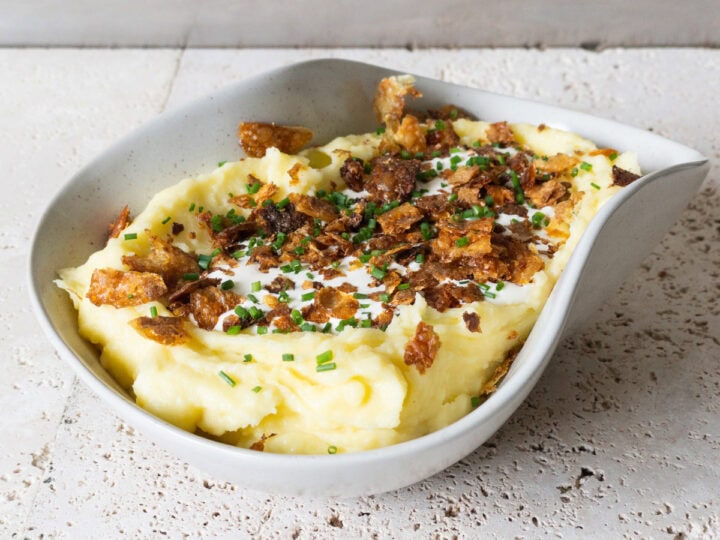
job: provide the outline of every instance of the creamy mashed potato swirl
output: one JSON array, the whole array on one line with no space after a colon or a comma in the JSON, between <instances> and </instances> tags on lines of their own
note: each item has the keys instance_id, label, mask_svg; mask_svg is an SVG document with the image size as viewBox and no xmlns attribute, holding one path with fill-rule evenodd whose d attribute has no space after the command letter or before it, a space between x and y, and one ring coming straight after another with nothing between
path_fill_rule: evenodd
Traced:
<instances>
[{"instance_id":1,"label":"creamy mashed potato swirl","mask_svg":"<svg viewBox=\"0 0 720 540\"><path fill-rule=\"evenodd\" d=\"M634 154L601 149L578 135L544 126L493 124L453 116L418 123L423 138L439 128L452 130L454 143L441 151L407 152L410 145L403 137L404 119L384 119L393 132L345 136L292 155L269 147L263 157L250 157L222 164L214 172L185 180L158 193L138 216L81 266L61 270L59 282L77 307L80 334L100 348L102 365L148 411L184 429L236 445L271 452L313 454L357 451L395 444L438 430L469 413L492 388L518 348L525 340L576 243L597 210L618 190L618 171L641 174ZM482 163L481 156L491 155L491 167L501 167L520 151L533 157L540 186L544 175L565 185L563 199L544 206L533 205L530 198L518 200L516 180L509 174L507 188L517 197L504 208L519 213L505 213L489 199L480 199L479 210L469 204L457 221L478 217L491 220L495 236L507 233L519 222L533 234L527 245L542 266L521 283L498 279L441 280L480 290L477 300L442 307L411 290L412 302L389 306L389 290L367 265L360 265L350 256L339 259L333 268L344 275L330 279L304 262L292 271L259 268L246 239L218 255L217 230L197 217L205 211L214 216L250 216L256 209L246 204L257 184L277 187L269 198L277 208L292 194L340 193L351 200L364 198L368 192L347 187L341 170L351 156L369 165L389 148L403 157L417 161L421 171L436 171L417 180L415 199L441 194L452 199L463 185L457 173ZM129 270L127 262L150 252L159 237L201 262L198 278L216 279L215 289L234 293L237 302L211 317L212 328L204 327L199 312L185 309L177 344L151 338L132 322L141 318L178 318L177 306L168 301L168 294L193 278L193 272L184 272L174 285L165 280L168 290L139 303L134 293L128 293L130 305L117 306L90 298L96 269ZM324 323L310 321L307 308L323 287L338 286L346 280L355 288L356 314L344 319L330 315ZM283 292L294 322L304 329L285 333L275 324L247 324L252 309L266 312ZM426 366L408 361L408 349L422 323L431 328L438 344ZM383 274L394 270L402 281L433 257L431 250L407 263L377 268ZM293 282L278 293L268 295L266 287L280 275ZM460 249L468 242L463 235L451 241ZM510 136L513 142L492 145L493 140ZM264 239L265 245L277 242L278 232ZM543 162L557 167L543 174Z\"/></svg>"}]
</instances>

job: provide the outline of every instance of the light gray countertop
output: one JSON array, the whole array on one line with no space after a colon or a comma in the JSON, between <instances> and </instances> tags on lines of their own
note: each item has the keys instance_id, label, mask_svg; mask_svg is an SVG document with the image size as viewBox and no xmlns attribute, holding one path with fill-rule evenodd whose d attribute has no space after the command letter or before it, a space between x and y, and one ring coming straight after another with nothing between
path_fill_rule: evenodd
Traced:
<instances>
[{"instance_id":1,"label":"light gray countertop","mask_svg":"<svg viewBox=\"0 0 720 540\"><path fill-rule=\"evenodd\" d=\"M0 156L5 194L0 199L0 369L0 536L85 538L183 536L288 538L541 537L720 537L720 169L720 51L700 49L584 50L381 50L259 50L70 50L0 49ZM488 443L450 469L414 486L383 495L347 500L321 500L267 496L217 481L158 448L121 421L74 377L40 332L29 307L25 276L31 234L45 205L76 170L119 137L160 113L210 90L279 65L326 56L353 58L507 94L559 104L649 129L700 150L714 162L710 176L677 225L584 332L562 343L547 371L524 405Z\"/></svg>"}]
</instances>

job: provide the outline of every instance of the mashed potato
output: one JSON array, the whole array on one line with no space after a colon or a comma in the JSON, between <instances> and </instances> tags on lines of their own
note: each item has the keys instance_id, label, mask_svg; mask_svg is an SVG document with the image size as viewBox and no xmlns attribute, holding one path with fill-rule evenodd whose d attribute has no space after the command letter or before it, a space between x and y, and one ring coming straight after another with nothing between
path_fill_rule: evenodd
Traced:
<instances>
[{"instance_id":1,"label":"mashed potato","mask_svg":"<svg viewBox=\"0 0 720 540\"><path fill-rule=\"evenodd\" d=\"M83 266L60 270L58 284L68 292L78 311L80 334L100 348L102 366L150 412L186 430L239 446L272 452L314 454L359 451L398 443L438 430L470 412L494 386L526 338L579 237L601 205L640 170L634 155L601 148L574 134L542 126L481 123L450 107L421 119L393 108L381 99L375 106L386 132L340 137L323 146L287 153L273 147L261 148L257 156L223 164L209 174L185 180L157 194L132 222L122 219L104 249L93 254ZM382 171L398 178L397 166L412 171L412 191L387 187ZM398 96L415 91L406 79L389 79L381 83L379 94Z\"/></svg>"}]
</instances>

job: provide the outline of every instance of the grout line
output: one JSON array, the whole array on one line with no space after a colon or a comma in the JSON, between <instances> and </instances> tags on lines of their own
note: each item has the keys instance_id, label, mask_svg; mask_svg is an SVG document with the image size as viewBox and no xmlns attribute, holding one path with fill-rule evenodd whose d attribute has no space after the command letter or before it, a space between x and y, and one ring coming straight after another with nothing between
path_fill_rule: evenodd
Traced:
<instances>
[{"instance_id":1,"label":"grout line","mask_svg":"<svg viewBox=\"0 0 720 540\"><path fill-rule=\"evenodd\" d=\"M49 453L48 460L48 466L42 470L42 478L49 474L48 469L54 465L55 450L57 441L69 409L74 402L79 386L79 380L76 375L73 375L70 390L64 404L62 413L59 417L53 437L46 444ZM20 523L18 529L22 531L22 538L28 538L27 530L29 518L34 512L37 499L44 484L42 479L35 485L37 486L28 506L24 519ZM55 353L56 358L60 363L63 360Z\"/></svg>"},{"instance_id":2,"label":"grout line","mask_svg":"<svg viewBox=\"0 0 720 540\"><path fill-rule=\"evenodd\" d=\"M184 46L183 48L179 49L179 53L176 58L173 72L168 87L167 92L160 105L159 112L164 112L166 108L168 102L172 94L174 87L184 56L186 49Z\"/></svg>"}]
</instances>

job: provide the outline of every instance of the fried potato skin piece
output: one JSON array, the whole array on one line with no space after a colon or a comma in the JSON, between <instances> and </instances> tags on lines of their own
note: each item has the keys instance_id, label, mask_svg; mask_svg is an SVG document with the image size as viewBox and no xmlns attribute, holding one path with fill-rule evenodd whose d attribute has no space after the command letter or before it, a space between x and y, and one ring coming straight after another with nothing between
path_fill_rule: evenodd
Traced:
<instances>
[{"instance_id":1,"label":"fried potato skin piece","mask_svg":"<svg viewBox=\"0 0 720 540\"><path fill-rule=\"evenodd\" d=\"M163 345L175 346L185 343L189 338L183 327L183 318L162 316L151 317L143 316L129 322L139 333L145 337Z\"/></svg>"},{"instance_id":2,"label":"fried potato skin piece","mask_svg":"<svg viewBox=\"0 0 720 540\"><path fill-rule=\"evenodd\" d=\"M141 305L161 297L167 293L167 288L161 276L152 272L123 271L110 268L94 269L87 297L95 306L108 305L118 308Z\"/></svg>"},{"instance_id":3,"label":"fried potato skin piece","mask_svg":"<svg viewBox=\"0 0 720 540\"><path fill-rule=\"evenodd\" d=\"M272 123L252 122L244 122L239 125L238 132L239 142L246 154L251 157L263 157L269 147L274 147L287 154L296 154L312 140L313 132L307 128L296 126L285 126Z\"/></svg>"}]
</instances>

